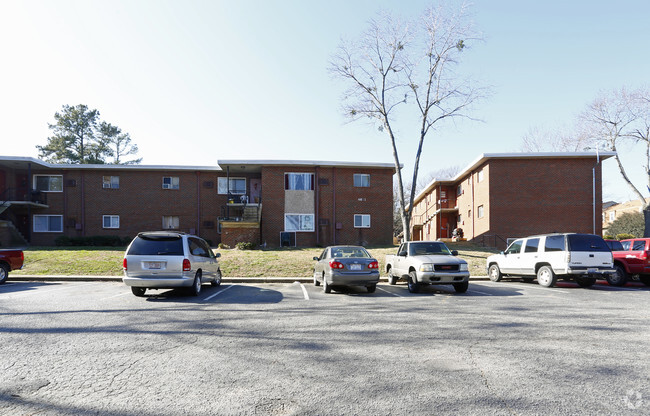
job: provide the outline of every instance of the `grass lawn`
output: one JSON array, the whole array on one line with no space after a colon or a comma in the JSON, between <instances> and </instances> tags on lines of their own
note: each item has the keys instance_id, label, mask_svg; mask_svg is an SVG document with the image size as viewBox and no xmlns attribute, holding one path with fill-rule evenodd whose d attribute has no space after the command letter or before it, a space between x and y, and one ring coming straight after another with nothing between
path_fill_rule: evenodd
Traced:
<instances>
[{"instance_id":1,"label":"grass lawn","mask_svg":"<svg viewBox=\"0 0 650 416\"><path fill-rule=\"evenodd\" d=\"M25 250L25 262L22 270L10 272L16 275L94 275L117 276L122 275L123 248L87 248L33 247ZM243 277L307 277L312 275L313 257L321 254L322 248L284 248L259 250L216 249L215 253L221 253L220 263L224 276ZM458 250L459 256L468 261L471 276L485 276L485 257L497 251L484 248L468 243L447 243L451 250ZM395 254L396 247L388 247L368 248L369 252L380 262L380 270L385 270L385 254Z\"/></svg>"}]
</instances>

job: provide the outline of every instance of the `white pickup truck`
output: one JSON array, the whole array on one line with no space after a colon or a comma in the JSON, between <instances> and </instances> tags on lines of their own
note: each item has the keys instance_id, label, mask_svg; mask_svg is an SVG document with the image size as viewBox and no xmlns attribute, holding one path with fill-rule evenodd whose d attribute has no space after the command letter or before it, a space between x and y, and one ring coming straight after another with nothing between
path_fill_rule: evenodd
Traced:
<instances>
[{"instance_id":1,"label":"white pickup truck","mask_svg":"<svg viewBox=\"0 0 650 416\"><path fill-rule=\"evenodd\" d=\"M582 287L588 287L593 285L598 277L605 278L616 272L614 268L612 252L605 242L600 236L589 234L565 233L533 236L513 241L504 252L490 256L485 260L489 278L493 281L498 282L505 276L512 276L521 277L525 281L532 281L535 277L541 286L548 287L553 287L558 279L573 280Z\"/></svg>"},{"instance_id":2,"label":"white pickup truck","mask_svg":"<svg viewBox=\"0 0 650 416\"><path fill-rule=\"evenodd\" d=\"M400 279L407 279L409 292L417 293L421 285L428 284L452 284L456 292L463 293L467 291L470 277L467 262L457 257L458 253L450 250L443 242L433 241L402 242L396 255L386 255L386 271L388 275L389 284L394 285Z\"/></svg>"}]
</instances>

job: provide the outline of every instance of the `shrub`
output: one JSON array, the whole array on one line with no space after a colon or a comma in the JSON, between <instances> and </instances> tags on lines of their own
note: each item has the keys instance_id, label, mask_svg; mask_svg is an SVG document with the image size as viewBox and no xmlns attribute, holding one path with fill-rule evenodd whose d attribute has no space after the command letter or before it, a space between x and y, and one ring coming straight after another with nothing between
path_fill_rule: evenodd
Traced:
<instances>
[{"instance_id":1,"label":"shrub","mask_svg":"<svg viewBox=\"0 0 650 416\"><path fill-rule=\"evenodd\" d=\"M605 234L603 237L603 239L607 240L611 240L615 239L615 237L609 234Z\"/></svg>"},{"instance_id":2,"label":"shrub","mask_svg":"<svg viewBox=\"0 0 650 416\"><path fill-rule=\"evenodd\" d=\"M239 242L236 244L236 248L240 250L252 250L256 248L257 246L258 245L252 242Z\"/></svg>"},{"instance_id":3,"label":"shrub","mask_svg":"<svg viewBox=\"0 0 650 416\"><path fill-rule=\"evenodd\" d=\"M635 236L630 234L620 233L622 234L617 234L616 237L617 240L621 240L635 238Z\"/></svg>"},{"instance_id":4,"label":"shrub","mask_svg":"<svg viewBox=\"0 0 650 416\"><path fill-rule=\"evenodd\" d=\"M619 217L607 228L606 233L610 235L617 235L617 239L620 234L626 234L630 236L626 238L642 237L643 235L645 226L643 214L640 212L635 212L633 213L624 213Z\"/></svg>"},{"instance_id":5,"label":"shrub","mask_svg":"<svg viewBox=\"0 0 650 416\"><path fill-rule=\"evenodd\" d=\"M223 243L219 243L218 246L219 249L230 249L230 246L227 245Z\"/></svg>"}]
</instances>

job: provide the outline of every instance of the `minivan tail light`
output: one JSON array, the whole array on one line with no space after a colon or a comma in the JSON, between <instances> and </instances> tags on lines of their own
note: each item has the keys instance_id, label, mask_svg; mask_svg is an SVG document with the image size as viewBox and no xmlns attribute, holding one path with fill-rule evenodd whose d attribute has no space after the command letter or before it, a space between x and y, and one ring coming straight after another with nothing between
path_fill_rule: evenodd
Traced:
<instances>
[{"instance_id":1,"label":"minivan tail light","mask_svg":"<svg viewBox=\"0 0 650 416\"><path fill-rule=\"evenodd\" d=\"M335 269L344 269L345 266L341 263L335 260L333 260L329 262L329 264L330 268Z\"/></svg>"},{"instance_id":2,"label":"minivan tail light","mask_svg":"<svg viewBox=\"0 0 650 416\"><path fill-rule=\"evenodd\" d=\"M368 267L370 269L378 269L379 265L377 261L374 261L370 263L369 262Z\"/></svg>"},{"instance_id":3,"label":"minivan tail light","mask_svg":"<svg viewBox=\"0 0 650 416\"><path fill-rule=\"evenodd\" d=\"M191 264L189 260L190 259L184 259L182 265L183 267L183 271L190 271L191 269Z\"/></svg>"},{"instance_id":4,"label":"minivan tail light","mask_svg":"<svg viewBox=\"0 0 650 416\"><path fill-rule=\"evenodd\" d=\"M123 260L123 270L126 271L128 270L127 264L127 260L125 257Z\"/></svg>"}]
</instances>

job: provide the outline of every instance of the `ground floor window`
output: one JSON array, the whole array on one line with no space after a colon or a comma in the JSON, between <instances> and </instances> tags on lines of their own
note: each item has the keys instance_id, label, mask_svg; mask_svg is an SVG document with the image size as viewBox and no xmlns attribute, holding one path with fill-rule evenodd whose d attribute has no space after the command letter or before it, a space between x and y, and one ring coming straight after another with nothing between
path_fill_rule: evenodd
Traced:
<instances>
[{"instance_id":1,"label":"ground floor window","mask_svg":"<svg viewBox=\"0 0 650 416\"><path fill-rule=\"evenodd\" d=\"M354 227L357 228L370 228L370 220L371 216L367 214L355 214L354 217Z\"/></svg>"},{"instance_id":2,"label":"ground floor window","mask_svg":"<svg viewBox=\"0 0 650 416\"><path fill-rule=\"evenodd\" d=\"M314 231L314 214L285 214L285 231L298 231L307 232Z\"/></svg>"},{"instance_id":3,"label":"ground floor window","mask_svg":"<svg viewBox=\"0 0 650 416\"><path fill-rule=\"evenodd\" d=\"M163 223L162 228L165 229L179 229L179 217L177 216L163 216Z\"/></svg>"},{"instance_id":4,"label":"ground floor window","mask_svg":"<svg viewBox=\"0 0 650 416\"><path fill-rule=\"evenodd\" d=\"M103 215L103 228L114 229L118 229L119 227L119 216L113 215Z\"/></svg>"},{"instance_id":5,"label":"ground floor window","mask_svg":"<svg viewBox=\"0 0 650 416\"><path fill-rule=\"evenodd\" d=\"M33 215L33 228L34 232L63 232L63 224L62 215Z\"/></svg>"}]
</instances>

